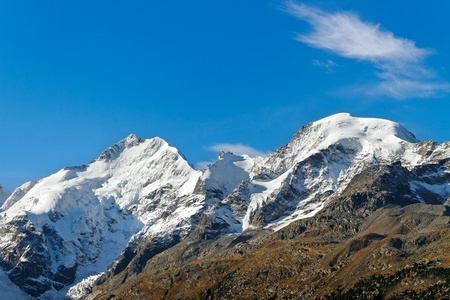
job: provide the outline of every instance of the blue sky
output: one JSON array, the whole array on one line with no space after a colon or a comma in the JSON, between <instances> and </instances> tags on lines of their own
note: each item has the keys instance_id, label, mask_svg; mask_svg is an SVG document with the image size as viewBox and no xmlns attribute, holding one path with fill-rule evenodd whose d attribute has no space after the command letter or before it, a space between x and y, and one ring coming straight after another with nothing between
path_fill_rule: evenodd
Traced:
<instances>
[{"instance_id":1,"label":"blue sky","mask_svg":"<svg viewBox=\"0 0 450 300\"><path fill-rule=\"evenodd\" d=\"M401 123L421 140L450 141L449 103L450 85L450 2L446 0L424 1L309 1L299 2L266 0L192 1L25 1L0 1L0 183L11 190L27 181L49 175L66 166L87 163L95 158L106 148L133 132L143 139L159 136L178 148L194 166L214 160L220 147L237 152L267 153L287 143L302 125L339 112L348 112L355 116L385 118Z\"/></svg>"}]
</instances>

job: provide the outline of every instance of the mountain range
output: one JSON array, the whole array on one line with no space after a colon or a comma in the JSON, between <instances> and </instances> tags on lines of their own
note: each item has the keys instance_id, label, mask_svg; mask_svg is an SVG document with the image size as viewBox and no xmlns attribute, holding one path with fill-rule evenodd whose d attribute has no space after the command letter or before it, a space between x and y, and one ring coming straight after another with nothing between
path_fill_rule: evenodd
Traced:
<instances>
[{"instance_id":1,"label":"mountain range","mask_svg":"<svg viewBox=\"0 0 450 300\"><path fill-rule=\"evenodd\" d=\"M371 299L375 297L398 297L420 295L448 295L450 280L450 142L418 141L413 134L397 123L383 119L357 118L343 112L301 127L288 143L266 156L251 157L224 152L203 171L196 170L177 149L158 137L144 140L132 135L105 150L98 158L84 165L65 168L47 177L26 183L10 193L0 185L0 257L1 275L0 294L7 300L13 293L15 299L200 299L307 299L314 298Z\"/></svg>"}]
</instances>

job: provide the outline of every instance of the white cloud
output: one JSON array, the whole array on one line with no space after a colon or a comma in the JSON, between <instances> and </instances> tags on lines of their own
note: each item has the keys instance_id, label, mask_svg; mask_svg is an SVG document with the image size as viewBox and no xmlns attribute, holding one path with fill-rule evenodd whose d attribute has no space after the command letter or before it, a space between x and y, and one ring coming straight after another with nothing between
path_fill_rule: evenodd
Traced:
<instances>
[{"instance_id":1,"label":"white cloud","mask_svg":"<svg viewBox=\"0 0 450 300\"><path fill-rule=\"evenodd\" d=\"M251 157L262 156L268 155L270 152L261 151L246 145L240 143L236 144L224 143L220 143L222 144L218 144L208 147L207 149L218 153L221 151L227 152L231 152L236 155L241 155L246 154Z\"/></svg>"},{"instance_id":2,"label":"white cloud","mask_svg":"<svg viewBox=\"0 0 450 300\"><path fill-rule=\"evenodd\" d=\"M336 65L333 61L329 60L325 61L313 60L312 63L315 66L323 67L327 69L328 72L332 72L332 67L336 66Z\"/></svg>"},{"instance_id":3,"label":"white cloud","mask_svg":"<svg viewBox=\"0 0 450 300\"><path fill-rule=\"evenodd\" d=\"M447 83L431 82L424 81L419 79L415 80L411 78L404 78L388 73L383 73L380 77L385 77L386 80L381 82L379 85L369 91L371 93L375 95L380 94L390 95L391 96L398 99L404 99L414 97L428 98L431 97L439 97L444 95L444 93L450 91L450 84Z\"/></svg>"},{"instance_id":4,"label":"white cloud","mask_svg":"<svg viewBox=\"0 0 450 300\"><path fill-rule=\"evenodd\" d=\"M379 26L361 21L357 15L346 12L331 14L318 9L309 7L303 4L297 4L293 2L287 2L287 11L295 16L308 22L313 26L313 32L306 35L297 34L296 39L316 48L328 49L344 57L375 61L384 60L416 61L428 54L429 50L417 48L413 42L406 39L396 38L391 32L380 30Z\"/></svg>"},{"instance_id":5,"label":"white cloud","mask_svg":"<svg viewBox=\"0 0 450 300\"><path fill-rule=\"evenodd\" d=\"M330 13L302 4L298 4L292 1L287 1L283 10L309 23L312 27L312 31L307 34L297 34L295 39L315 48L325 49L343 57L371 62L378 71L376 75L382 80L377 86L367 91L371 94L384 95L400 99L412 97L433 97L450 92L450 84L445 82L441 83L436 82L436 76L432 70L422 67L421 63L426 56L433 52L428 49L418 48L413 41L403 38L394 37L394 33L380 29L380 25L363 22L355 13L345 12Z\"/></svg>"}]
</instances>

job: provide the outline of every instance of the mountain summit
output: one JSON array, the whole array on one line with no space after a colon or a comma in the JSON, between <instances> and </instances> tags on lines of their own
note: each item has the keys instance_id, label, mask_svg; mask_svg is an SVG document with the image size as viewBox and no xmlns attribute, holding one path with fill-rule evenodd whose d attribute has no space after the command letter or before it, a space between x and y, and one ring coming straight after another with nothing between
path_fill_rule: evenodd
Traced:
<instances>
[{"instance_id":1,"label":"mountain summit","mask_svg":"<svg viewBox=\"0 0 450 300\"><path fill-rule=\"evenodd\" d=\"M158 254L179 244L185 240L215 240L260 230L276 232L300 220L311 218L349 193L354 193L358 180L367 173L395 178L394 182L385 182L379 186L379 190L391 188L389 184L401 184L402 189L395 196L357 213L369 216L372 209L393 205L402 206L417 203L444 204L450 196L450 143L420 142L407 130L397 123L380 119L353 117L345 113L340 113L309 124L298 131L289 143L267 156L252 157L224 153L203 172L196 171L176 149L159 137L144 140L132 135L105 150L98 158L85 165L65 168L48 177L29 182L16 189L11 195L4 194L1 208L0 265L14 284L33 297L61 298L63 294L76 300L89 292L95 278L103 293L112 290L117 282L125 282L130 275L140 274L148 261Z\"/></svg>"},{"instance_id":2,"label":"mountain summit","mask_svg":"<svg viewBox=\"0 0 450 300\"><path fill-rule=\"evenodd\" d=\"M0 184L0 206L3 205L4 201L12 194L9 191Z\"/></svg>"}]
</instances>

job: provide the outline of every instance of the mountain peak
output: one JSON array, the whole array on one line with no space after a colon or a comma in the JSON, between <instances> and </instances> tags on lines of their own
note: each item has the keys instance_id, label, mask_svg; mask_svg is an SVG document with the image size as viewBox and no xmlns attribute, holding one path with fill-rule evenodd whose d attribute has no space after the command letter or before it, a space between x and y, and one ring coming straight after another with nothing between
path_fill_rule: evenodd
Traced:
<instances>
[{"instance_id":1,"label":"mountain peak","mask_svg":"<svg viewBox=\"0 0 450 300\"><path fill-rule=\"evenodd\" d=\"M11 194L9 191L0 184L0 206L2 206L4 202Z\"/></svg>"},{"instance_id":2,"label":"mountain peak","mask_svg":"<svg viewBox=\"0 0 450 300\"><path fill-rule=\"evenodd\" d=\"M138 137L134 134L130 134L130 135L103 151L103 153L99 156L98 160L100 160L109 161L114 159L125 149L138 145L144 141Z\"/></svg>"},{"instance_id":3,"label":"mountain peak","mask_svg":"<svg viewBox=\"0 0 450 300\"><path fill-rule=\"evenodd\" d=\"M132 143L141 141L141 139L134 134L131 134L124 139L127 143Z\"/></svg>"},{"instance_id":4,"label":"mountain peak","mask_svg":"<svg viewBox=\"0 0 450 300\"><path fill-rule=\"evenodd\" d=\"M239 159L247 155L236 155L232 152L228 151L220 151L218 156L218 160L222 160Z\"/></svg>"},{"instance_id":5,"label":"mountain peak","mask_svg":"<svg viewBox=\"0 0 450 300\"><path fill-rule=\"evenodd\" d=\"M223 196L228 195L241 181L250 179L249 175L253 166L253 159L246 155L239 156L229 152L225 152L221 151L218 160L212 164L208 165L202 177L205 182L205 186L207 190L221 191Z\"/></svg>"},{"instance_id":6,"label":"mountain peak","mask_svg":"<svg viewBox=\"0 0 450 300\"><path fill-rule=\"evenodd\" d=\"M415 143L419 142L414 135L398 123L384 119L372 118L364 118L354 117L347 113L339 113L314 122L310 123L305 127L303 126L285 147L280 148L281 152L284 149L300 159L320 150L326 149L333 145L344 145L353 149L359 149L367 153L371 153L383 157L395 155L400 153L404 150L400 142Z\"/></svg>"},{"instance_id":7,"label":"mountain peak","mask_svg":"<svg viewBox=\"0 0 450 300\"><path fill-rule=\"evenodd\" d=\"M321 132L325 137L354 138L373 138L377 140L383 139L383 137L393 136L410 143L414 143L418 142L414 135L398 123L389 120L376 118L368 118L354 117L347 113L338 113L312 123L311 127L318 127L322 128Z\"/></svg>"}]
</instances>

